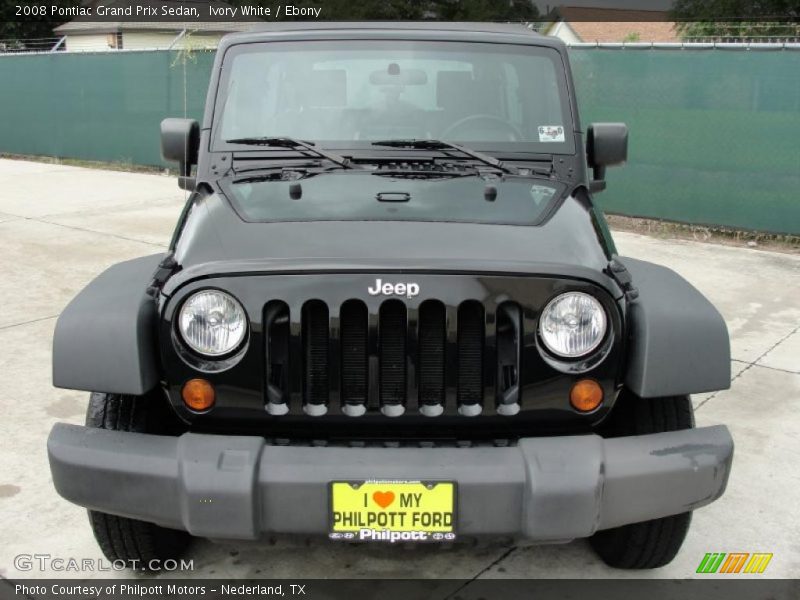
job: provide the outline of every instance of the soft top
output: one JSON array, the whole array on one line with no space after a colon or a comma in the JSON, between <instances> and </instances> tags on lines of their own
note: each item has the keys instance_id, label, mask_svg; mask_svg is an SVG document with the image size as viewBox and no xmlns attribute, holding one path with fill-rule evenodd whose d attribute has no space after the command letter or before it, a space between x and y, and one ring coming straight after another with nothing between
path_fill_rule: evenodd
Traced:
<instances>
[{"instance_id":1,"label":"soft top","mask_svg":"<svg viewBox=\"0 0 800 600\"><path fill-rule=\"evenodd\" d=\"M530 29L523 23L464 22L418 21L303 21L279 21L275 22L260 22L254 25L250 32L269 32L292 31L374 29L440 31L464 31L479 32L512 33L539 36L539 34Z\"/></svg>"},{"instance_id":2,"label":"soft top","mask_svg":"<svg viewBox=\"0 0 800 600\"><path fill-rule=\"evenodd\" d=\"M563 49L565 45L560 39L539 34L523 23L459 22L436 22L432 21L406 22L387 21L383 22L306 22L276 22L255 24L249 31L229 34L224 37L220 46L221 51L234 44L276 40L299 40L344 39L359 37L370 39L426 40L441 40L528 44Z\"/></svg>"}]
</instances>

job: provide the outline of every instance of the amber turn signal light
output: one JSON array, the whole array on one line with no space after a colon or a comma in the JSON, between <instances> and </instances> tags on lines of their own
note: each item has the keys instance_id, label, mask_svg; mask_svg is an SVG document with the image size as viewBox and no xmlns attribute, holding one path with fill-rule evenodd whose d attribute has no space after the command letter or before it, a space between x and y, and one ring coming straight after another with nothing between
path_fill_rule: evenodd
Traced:
<instances>
[{"instance_id":1,"label":"amber turn signal light","mask_svg":"<svg viewBox=\"0 0 800 600\"><path fill-rule=\"evenodd\" d=\"M599 383L591 379L582 379L575 383L570 392L570 404L577 410L581 412L591 412L600 406L603 400L603 390Z\"/></svg>"},{"instance_id":2,"label":"amber turn signal light","mask_svg":"<svg viewBox=\"0 0 800 600\"><path fill-rule=\"evenodd\" d=\"M215 401L215 392L213 386L207 381L203 379L191 379L184 384L182 391L182 398L187 407L195 411L205 411L211 408Z\"/></svg>"}]
</instances>

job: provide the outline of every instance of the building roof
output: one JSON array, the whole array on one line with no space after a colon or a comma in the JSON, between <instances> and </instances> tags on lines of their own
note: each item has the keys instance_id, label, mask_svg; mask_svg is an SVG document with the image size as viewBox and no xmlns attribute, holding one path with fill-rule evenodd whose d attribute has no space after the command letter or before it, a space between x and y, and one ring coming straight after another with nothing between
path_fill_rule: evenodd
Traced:
<instances>
[{"instance_id":1,"label":"building roof","mask_svg":"<svg viewBox=\"0 0 800 600\"><path fill-rule=\"evenodd\" d=\"M565 22L581 42L621 42L626 40L648 42L680 42L674 22L670 21L669 13L665 11L632 10L574 7L567 6L556 9L557 18L556 22ZM637 40L629 40L635 36Z\"/></svg>"}]
</instances>

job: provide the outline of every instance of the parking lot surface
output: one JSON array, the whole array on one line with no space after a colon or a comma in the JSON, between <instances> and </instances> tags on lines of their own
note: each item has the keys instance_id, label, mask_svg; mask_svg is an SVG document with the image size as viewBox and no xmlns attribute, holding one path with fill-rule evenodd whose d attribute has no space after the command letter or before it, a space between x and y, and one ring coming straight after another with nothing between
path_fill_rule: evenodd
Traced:
<instances>
[{"instance_id":1,"label":"parking lot surface","mask_svg":"<svg viewBox=\"0 0 800 600\"><path fill-rule=\"evenodd\" d=\"M261 543L214 543L199 539L191 551L195 569L171 575L191 577L346 577L468 579L483 577L691 577L706 552L766 552L775 554L765 574L774 577L796 577L800 570L800 522L795 511L800 479L800 256L680 240L667 240L620 232L614 234L621 254L662 264L677 271L710 298L727 320L732 342L732 389L694 397L697 425L728 424L736 444L733 468L727 491L718 502L696 511L689 536L675 562L659 570L633 573L609 569L596 558L585 541L533 547L500 541L476 546L394 548L386 545L343 545L323 540L276 539ZM0 459L0 577L92 577L129 576L128 572L21 570L15 556L47 554L54 558L97 559L103 557L91 534L85 511L61 499L52 488L45 447L46 436L54 422L82 423L88 394L51 387L51 345L55 320L68 301L97 274L115 262L165 250L185 197L173 177L106 171L32 162L0 160L0 369L0 438L4 447Z\"/></svg>"}]
</instances>

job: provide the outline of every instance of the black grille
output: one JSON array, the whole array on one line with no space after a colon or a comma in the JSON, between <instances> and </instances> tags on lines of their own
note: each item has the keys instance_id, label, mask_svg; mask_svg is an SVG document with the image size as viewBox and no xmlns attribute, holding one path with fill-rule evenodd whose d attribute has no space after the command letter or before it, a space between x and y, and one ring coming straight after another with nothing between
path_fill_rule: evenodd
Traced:
<instances>
[{"instance_id":1,"label":"black grille","mask_svg":"<svg viewBox=\"0 0 800 600\"><path fill-rule=\"evenodd\" d=\"M399 301L393 300L384 303L381 308L378 334L380 342L379 348L380 366L380 401L381 407L389 405L403 405L406 394L405 386L406 378L406 309L403 303Z\"/></svg>"},{"instance_id":2,"label":"black grille","mask_svg":"<svg viewBox=\"0 0 800 600\"><path fill-rule=\"evenodd\" d=\"M367 357L368 327L368 318L366 305L358 301L349 301L343 305L341 312L340 327L342 376L341 380L342 386L341 397L344 404L362 405L367 402L367 374L368 370Z\"/></svg>"},{"instance_id":3,"label":"black grille","mask_svg":"<svg viewBox=\"0 0 800 600\"><path fill-rule=\"evenodd\" d=\"M268 303L265 313L265 322L270 333L267 343L267 394L267 401L269 405L276 406L285 405L289 400L289 349L290 333L289 308L285 303L278 301Z\"/></svg>"},{"instance_id":4,"label":"black grille","mask_svg":"<svg viewBox=\"0 0 800 600\"><path fill-rule=\"evenodd\" d=\"M328 363L329 365L328 346L329 323L327 306L323 302L315 300L307 303L303 308L302 326L304 361L303 365L304 385L304 403L310 405L327 405L329 392Z\"/></svg>"},{"instance_id":5,"label":"black grille","mask_svg":"<svg viewBox=\"0 0 800 600\"><path fill-rule=\"evenodd\" d=\"M470 301L460 305L458 313L458 402L460 407L477 405L481 404L483 381L484 321L483 306L479 303Z\"/></svg>"},{"instance_id":6,"label":"black grille","mask_svg":"<svg viewBox=\"0 0 800 600\"><path fill-rule=\"evenodd\" d=\"M437 300L427 300L418 306L407 305L404 300L392 299L369 307L361 300L349 300L337 306L318 299L299 304L269 302L265 316L266 398L268 411L274 415L305 413L312 416L335 414L359 416L370 412L395 417L415 411L426 416L496 414L513 415L521 400L518 383L521 352L521 310L515 303L505 302L498 308L471 300L454 307Z\"/></svg>"},{"instance_id":7,"label":"black grille","mask_svg":"<svg viewBox=\"0 0 800 600\"><path fill-rule=\"evenodd\" d=\"M444 403L445 391L446 313L442 303L434 301L428 301L421 305L419 319L419 400L422 405L440 405Z\"/></svg>"}]
</instances>

